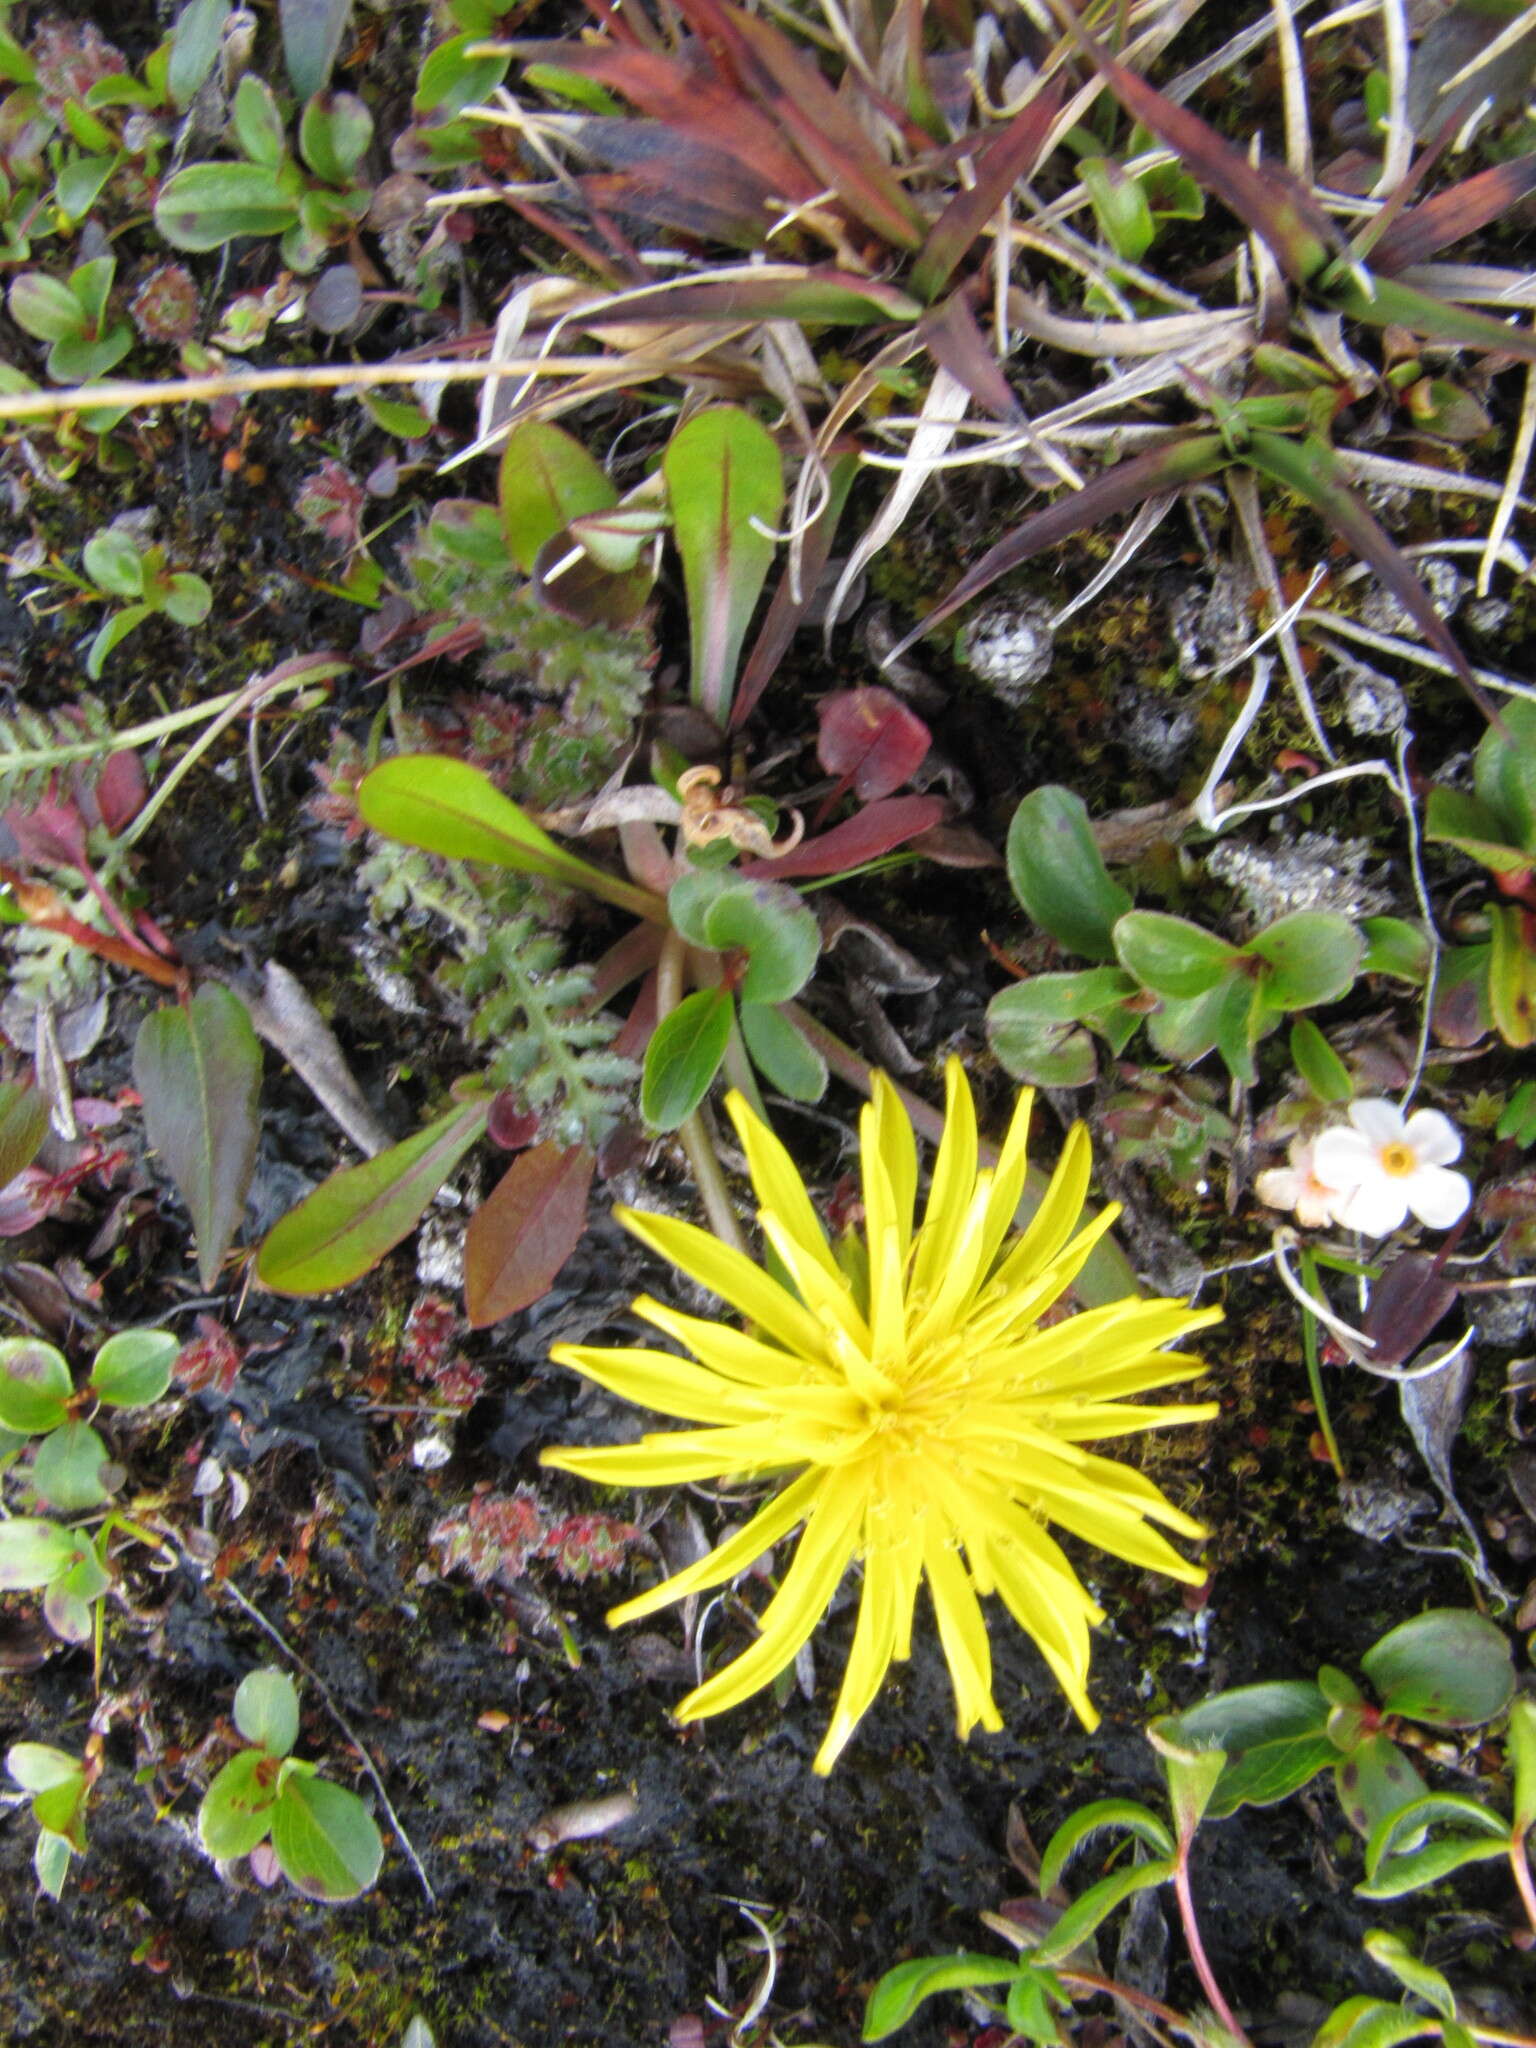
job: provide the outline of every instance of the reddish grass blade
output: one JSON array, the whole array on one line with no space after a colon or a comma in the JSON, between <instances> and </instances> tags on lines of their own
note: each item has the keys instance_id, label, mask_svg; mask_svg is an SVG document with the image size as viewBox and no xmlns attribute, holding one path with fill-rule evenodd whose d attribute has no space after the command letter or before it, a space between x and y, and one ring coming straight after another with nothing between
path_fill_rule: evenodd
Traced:
<instances>
[{"instance_id":1,"label":"reddish grass blade","mask_svg":"<svg viewBox=\"0 0 1536 2048\"><path fill-rule=\"evenodd\" d=\"M931 356L959 382L980 405L997 419L1010 422L1020 419L1022 410L995 354L987 342L971 310L967 295L959 290L928 314L919 328Z\"/></svg>"},{"instance_id":2,"label":"reddish grass blade","mask_svg":"<svg viewBox=\"0 0 1536 2048\"><path fill-rule=\"evenodd\" d=\"M893 649L887 660L895 660L919 639L1000 578L1034 556L1102 520L1133 508L1148 496L1203 479L1227 465L1232 459L1219 433L1195 434L1147 451L1092 479L1081 491L1068 493L1032 514L972 566L941 604Z\"/></svg>"},{"instance_id":3,"label":"reddish grass blade","mask_svg":"<svg viewBox=\"0 0 1536 2048\"><path fill-rule=\"evenodd\" d=\"M782 33L765 20L743 13L719 0L678 0L679 11L708 45L715 60L728 62L748 91L766 110L822 184L832 187L848 210L889 244L911 250L921 247L926 225L848 107Z\"/></svg>"},{"instance_id":4,"label":"reddish grass blade","mask_svg":"<svg viewBox=\"0 0 1536 2048\"><path fill-rule=\"evenodd\" d=\"M1536 156L1536 152L1498 165L1467 178L1402 215L1378 238L1371 252L1372 267L1387 275L1428 259L1447 246L1496 221L1536 187Z\"/></svg>"},{"instance_id":5,"label":"reddish grass blade","mask_svg":"<svg viewBox=\"0 0 1536 2048\"><path fill-rule=\"evenodd\" d=\"M921 305L893 287L833 268L782 265L742 266L733 277L633 293L608 315L599 308L582 322L595 329L611 322L626 325L652 321L717 320L732 322L785 318L836 324L862 324L885 320L908 322L922 314Z\"/></svg>"},{"instance_id":6,"label":"reddish grass blade","mask_svg":"<svg viewBox=\"0 0 1536 2048\"><path fill-rule=\"evenodd\" d=\"M732 704L728 729L734 731L744 723L773 676L822 581L845 503L859 469L857 448L850 442L834 448L828 474L829 494L826 504L804 538L801 557L800 598L793 595L789 564L784 567L761 628L744 667Z\"/></svg>"},{"instance_id":7,"label":"reddish grass blade","mask_svg":"<svg viewBox=\"0 0 1536 2048\"><path fill-rule=\"evenodd\" d=\"M975 154L975 182L970 190L961 189L945 208L929 232L912 272L912 287L923 300L932 302L1017 182L1031 171L1061 104L1061 88L1054 81L1002 129L989 136Z\"/></svg>"}]
</instances>

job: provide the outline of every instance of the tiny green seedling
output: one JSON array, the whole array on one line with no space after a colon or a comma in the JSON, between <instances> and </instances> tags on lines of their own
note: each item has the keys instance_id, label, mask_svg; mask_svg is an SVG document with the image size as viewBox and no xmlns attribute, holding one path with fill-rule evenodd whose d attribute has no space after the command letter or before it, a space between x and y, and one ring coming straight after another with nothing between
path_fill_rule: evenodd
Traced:
<instances>
[{"instance_id":1,"label":"tiny green seedling","mask_svg":"<svg viewBox=\"0 0 1536 2048\"><path fill-rule=\"evenodd\" d=\"M17 326L34 338L49 344L48 374L60 384L90 382L107 374L133 347L133 330L127 319L111 317L109 302L116 266L113 256L100 256L77 266L64 281L41 271L25 271L12 282L7 295L7 307Z\"/></svg>"},{"instance_id":2,"label":"tiny green seedling","mask_svg":"<svg viewBox=\"0 0 1536 2048\"><path fill-rule=\"evenodd\" d=\"M124 608L109 615L95 634L86 657L87 674L97 681L109 654L146 619L158 613L185 627L203 623L212 607L212 591L203 578L191 572L168 570L165 548L155 545L141 549L132 537L119 528L106 528L93 535L83 549L82 564L96 595L108 600L128 599Z\"/></svg>"},{"instance_id":3,"label":"tiny green seedling","mask_svg":"<svg viewBox=\"0 0 1536 2048\"><path fill-rule=\"evenodd\" d=\"M78 1391L63 1353L44 1341L27 1338L0 1341L0 1421L10 1440L0 1443L0 1452L17 1450L28 1438L39 1438L28 1476L34 1494L46 1505L65 1513L81 1512L105 1504L115 1487L107 1444L85 1418L104 1406L129 1409L151 1405L165 1394L180 1343L170 1332L143 1329L119 1332L98 1349L86 1387Z\"/></svg>"},{"instance_id":4,"label":"tiny green seedling","mask_svg":"<svg viewBox=\"0 0 1536 2048\"><path fill-rule=\"evenodd\" d=\"M12 1745L6 1756L6 1770L13 1782L32 1795L31 1810L39 1831L34 1853L34 1867L40 1887L56 1900L60 1899L72 1856L86 1852L85 1814L90 1794L102 1768L101 1741L94 1734L87 1743L85 1757L75 1757L49 1744L23 1742Z\"/></svg>"},{"instance_id":5,"label":"tiny green seedling","mask_svg":"<svg viewBox=\"0 0 1536 2048\"><path fill-rule=\"evenodd\" d=\"M198 1835L209 1855L222 1862L250 1855L269 1840L278 1869L306 1896L329 1903L353 1900L375 1883L382 1862L383 1842L365 1803L355 1794L318 1777L318 1766L290 1755L299 1730L298 1695L292 1680L278 1670L260 1669L245 1677L233 1701L235 1724L249 1744L222 1767L205 1794L198 1815Z\"/></svg>"}]
</instances>

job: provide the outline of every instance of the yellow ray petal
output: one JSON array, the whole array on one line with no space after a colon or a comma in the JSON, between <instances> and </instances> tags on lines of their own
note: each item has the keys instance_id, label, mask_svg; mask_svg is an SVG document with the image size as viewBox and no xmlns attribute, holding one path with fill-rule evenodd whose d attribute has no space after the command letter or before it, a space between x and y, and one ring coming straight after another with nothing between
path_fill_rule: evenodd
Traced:
<instances>
[{"instance_id":1,"label":"yellow ray petal","mask_svg":"<svg viewBox=\"0 0 1536 2048\"><path fill-rule=\"evenodd\" d=\"M1010 1288L1026 1283L1029 1278L1049 1267L1066 1244L1081 1215L1091 1171L1091 1146L1085 1125L1077 1124L1071 1129L1039 1207L1024 1234L1006 1256L996 1276Z\"/></svg>"},{"instance_id":2,"label":"yellow ray petal","mask_svg":"<svg viewBox=\"0 0 1536 2048\"><path fill-rule=\"evenodd\" d=\"M947 1267L952 1249L964 1225L976 1177L977 1133L973 1098L960 1060L952 1058L946 1063L946 1111L943 1135L933 1173L923 1224L918 1236L911 1286L913 1296L929 1297L937 1287Z\"/></svg>"},{"instance_id":3,"label":"yellow ray petal","mask_svg":"<svg viewBox=\"0 0 1536 2048\"><path fill-rule=\"evenodd\" d=\"M805 1252L835 1278L839 1275L830 1246L801 1177L780 1140L757 1115L739 1092L731 1091L725 1103L743 1147L760 1210L772 1210Z\"/></svg>"},{"instance_id":4,"label":"yellow ray petal","mask_svg":"<svg viewBox=\"0 0 1536 2048\"><path fill-rule=\"evenodd\" d=\"M826 1356L822 1328L806 1307L743 1254L725 1245L704 1230L677 1219L620 1207L613 1212L622 1225L642 1243L725 1301L791 1351L813 1360Z\"/></svg>"},{"instance_id":5,"label":"yellow ray petal","mask_svg":"<svg viewBox=\"0 0 1536 2048\"><path fill-rule=\"evenodd\" d=\"M668 1353L637 1349L560 1345L551 1348L550 1360L637 1404L684 1420L725 1424L760 1419L761 1410L744 1391L710 1370Z\"/></svg>"},{"instance_id":6,"label":"yellow ray petal","mask_svg":"<svg viewBox=\"0 0 1536 2048\"><path fill-rule=\"evenodd\" d=\"M655 1587L609 1610L607 1619L611 1627L646 1616L689 1595L728 1582L746 1570L797 1526L814 1504L823 1481L819 1473L806 1473L766 1502L747 1524L705 1557L669 1577Z\"/></svg>"},{"instance_id":7,"label":"yellow ray petal","mask_svg":"<svg viewBox=\"0 0 1536 2048\"><path fill-rule=\"evenodd\" d=\"M773 1346L717 1321L690 1316L643 1294L632 1303L632 1312L687 1347L705 1366L731 1379L763 1389L776 1390L809 1382L829 1382L829 1370L822 1362Z\"/></svg>"},{"instance_id":8,"label":"yellow ray petal","mask_svg":"<svg viewBox=\"0 0 1536 2048\"><path fill-rule=\"evenodd\" d=\"M985 1622L964 1564L943 1529L931 1518L926 1533L924 1562L945 1657L950 1670L956 1704L958 1733L962 1740L978 1722L991 1732L1000 1729L1003 1723L991 1693L991 1657Z\"/></svg>"},{"instance_id":9,"label":"yellow ray petal","mask_svg":"<svg viewBox=\"0 0 1536 2048\"><path fill-rule=\"evenodd\" d=\"M1039 1559L1003 1542L996 1547L995 1568L999 1594L1024 1631L1031 1636L1080 1720L1091 1731L1100 1719L1088 1696L1087 1683L1090 1656L1087 1623L1088 1600L1078 1586L1076 1601L1062 1576L1043 1571Z\"/></svg>"},{"instance_id":10,"label":"yellow ray petal","mask_svg":"<svg viewBox=\"0 0 1536 2048\"><path fill-rule=\"evenodd\" d=\"M993 1173L982 1259L983 1272L990 1271L1000 1247L1013 1224L1026 1182L1028 1169L1027 1144L1034 1100L1034 1089L1027 1088L1020 1091Z\"/></svg>"},{"instance_id":11,"label":"yellow ray petal","mask_svg":"<svg viewBox=\"0 0 1536 2048\"><path fill-rule=\"evenodd\" d=\"M890 1666L898 1634L898 1606L904 1590L891 1553L878 1545L868 1555L855 1633L834 1713L813 1766L818 1776L828 1773L876 1696ZM916 1582L905 1588L909 1616Z\"/></svg>"},{"instance_id":12,"label":"yellow ray petal","mask_svg":"<svg viewBox=\"0 0 1536 2048\"><path fill-rule=\"evenodd\" d=\"M870 1342L868 1327L855 1302L847 1278L834 1266L829 1273L805 1250L776 1213L765 1209L760 1216L762 1230L804 1303L825 1330L838 1329L850 1345L867 1355ZM839 1366L845 1363L845 1354L839 1348L830 1354ZM823 1348L827 1349L827 1339L823 1337Z\"/></svg>"},{"instance_id":13,"label":"yellow ray petal","mask_svg":"<svg viewBox=\"0 0 1536 2048\"><path fill-rule=\"evenodd\" d=\"M886 1173L904 1264L912 1241L918 1169L916 1143L911 1122L894 1085L882 1072L874 1075L870 1105L861 1115L861 1150L866 1157L877 1155Z\"/></svg>"},{"instance_id":14,"label":"yellow ray petal","mask_svg":"<svg viewBox=\"0 0 1536 2048\"><path fill-rule=\"evenodd\" d=\"M816 1628L834 1591L854 1558L865 1503L862 1489L833 1477L823 1483L787 1574L761 1618L759 1639L726 1668L684 1698L675 1709L676 1718L683 1721L710 1716L739 1704L792 1664L798 1650Z\"/></svg>"},{"instance_id":15,"label":"yellow ray petal","mask_svg":"<svg viewBox=\"0 0 1536 2048\"><path fill-rule=\"evenodd\" d=\"M601 1484L625 1486L677 1485L740 1474L753 1467L743 1460L740 1433L733 1429L647 1436L635 1444L613 1447L557 1447L540 1451L540 1463L547 1468L564 1471Z\"/></svg>"}]
</instances>

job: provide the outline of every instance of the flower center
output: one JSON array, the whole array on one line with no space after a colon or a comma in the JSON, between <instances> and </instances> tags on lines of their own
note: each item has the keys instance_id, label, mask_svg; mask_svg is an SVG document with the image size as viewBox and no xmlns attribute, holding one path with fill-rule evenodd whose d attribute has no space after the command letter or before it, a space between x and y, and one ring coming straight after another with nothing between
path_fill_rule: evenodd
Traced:
<instances>
[{"instance_id":1,"label":"flower center","mask_svg":"<svg viewBox=\"0 0 1536 2048\"><path fill-rule=\"evenodd\" d=\"M1404 1141L1394 1141L1383 1146L1379 1154L1379 1166L1389 1177L1409 1177L1417 1171L1418 1159L1413 1147Z\"/></svg>"}]
</instances>

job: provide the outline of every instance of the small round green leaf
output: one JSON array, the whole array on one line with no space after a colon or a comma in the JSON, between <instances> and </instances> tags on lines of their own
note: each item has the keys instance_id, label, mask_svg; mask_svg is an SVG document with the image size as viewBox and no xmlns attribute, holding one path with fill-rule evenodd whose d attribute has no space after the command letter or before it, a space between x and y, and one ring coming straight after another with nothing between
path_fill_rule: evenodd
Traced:
<instances>
[{"instance_id":1,"label":"small round green leaf","mask_svg":"<svg viewBox=\"0 0 1536 2048\"><path fill-rule=\"evenodd\" d=\"M1176 1000L1192 999L1212 990L1240 970L1241 953L1218 936L1186 920L1159 912L1131 911L1119 919L1114 928L1114 950L1121 964L1136 980L1159 995Z\"/></svg>"},{"instance_id":2,"label":"small round green leaf","mask_svg":"<svg viewBox=\"0 0 1536 2048\"><path fill-rule=\"evenodd\" d=\"M165 1330L135 1329L117 1333L103 1344L96 1354L90 1377L90 1385L102 1403L124 1407L148 1406L162 1397L170 1384L172 1367L180 1349L179 1339Z\"/></svg>"},{"instance_id":3,"label":"small round green leaf","mask_svg":"<svg viewBox=\"0 0 1536 2048\"><path fill-rule=\"evenodd\" d=\"M1361 1666L1385 1711L1438 1728L1469 1728L1484 1725L1504 1711L1514 1693L1515 1679L1508 1639L1493 1623L1472 1609L1432 1609L1388 1632L1361 1659Z\"/></svg>"},{"instance_id":4,"label":"small round green leaf","mask_svg":"<svg viewBox=\"0 0 1536 2048\"><path fill-rule=\"evenodd\" d=\"M0 1591L34 1590L48 1585L66 1572L81 1547L71 1532L58 1524L41 1518L16 1517L0 1522Z\"/></svg>"},{"instance_id":5,"label":"small round green leaf","mask_svg":"<svg viewBox=\"0 0 1536 2048\"><path fill-rule=\"evenodd\" d=\"M7 1750L5 1764L7 1772L14 1782L28 1792L36 1794L69 1782L83 1773L83 1765L79 1758L48 1744L21 1742L13 1745Z\"/></svg>"},{"instance_id":6,"label":"small round green leaf","mask_svg":"<svg viewBox=\"0 0 1536 2048\"><path fill-rule=\"evenodd\" d=\"M163 238L175 248L195 252L211 251L239 237L281 234L297 219L297 203L280 186L276 171L256 163L218 162L194 163L173 174L161 190L154 209L156 227Z\"/></svg>"},{"instance_id":7,"label":"small round green leaf","mask_svg":"<svg viewBox=\"0 0 1536 2048\"><path fill-rule=\"evenodd\" d=\"M205 1849L212 1857L227 1861L250 1853L269 1833L277 1805L277 1764L263 1749L252 1749L241 1752L227 1762L209 1786L198 1813L198 1833Z\"/></svg>"},{"instance_id":8,"label":"small round green leaf","mask_svg":"<svg viewBox=\"0 0 1536 2048\"><path fill-rule=\"evenodd\" d=\"M1324 912L1297 912L1272 924L1252 941L1247 950L1265 962L1264 999L1271 1008L1286 1012L1337 1000L1348 992L1360 970L1366 945L1358 926L1340 914Z\"/></svg>"},{"instance_id":9,"label":"small round green leaf","mask_svg":"<svg viewBox=\"0 0 1536 2048\"><path fill-rule=\"evenodd\" d=\"M379 1832L364 1802L353 1793L317 1777L292 1775L285 1780L271 1826L273 1848L284 1874L305 1896L334 1903L357 1897L375 1882L382 1862L383 1846Z\"/></svg>"},{"instance_id":10,"label":"small round green leaf","mask_svg":"<svg viewBox=\"0 0 1536 2048\"><path fill-rule=\"evenodd\" d=\"M17 1338L0 1341L0 1424L29 1436L54 1429L66 1420L74 1388L69 1369L60 1351L41 1340Z\"/></svg>"},{"instance_id":11,"label":"small round green leaf","mask_svg":"<svg viewBox=\"0 0 1536 2048\"><path fill-rule=\"evenodd\" d=\"M297 1738L299 1722L298 1694L292 1680L283 1672L273 1669L260 1669L249 1674L238 1687L234 1702L234 1716L237 1727L248 1740L275 1757L286 1757Z\"/></svg>"},{"instance_id":12,"label":"small round green leaf","mask_svg":"<svg viewBox=\"0 0 1536 2048\"><path fill-rule=\"evenodd\" d=\"M1113 933L1117 920L1133 909L1130 895L1110 878L1094 838L1085 805L1073 792L1053 784L1032 790L1019 804L1009 829L1006 849L1007 871L1015 894L1031 918L1069 953L1106 962L1115 956Z\"/></svg>"},{"instance_id":13,"label":"small round green leaf","mask_svg":"<svg viewBox=\"0 0 1536 2048\"><path fill-rule=\"evenodd\" d=\"M91 1426L79 1421L66 1423L46 1437L37 1450L30 1474L33 1486L44 1502L62 1513L74 1513L100 1505L110 1494L106 1471L110 1461L105 1442Z\"/></svg>"},{"instance_id":14,"label":"small round green leaf","mask_svg":"<svg viewBox=\"0 0 1536 2048\"><path fill-rule=\"evenodd\" d=\"M811 1103L820 1101L827 1084L827 1068L824 1059L780 1010L768 1005L742 1003L739 1015L741 1032L751 1058L770 1085L793 1100Z\"/></svg>"},{"instance_id":15,"label":"small round green leaf","mask_svg":"<svg viewBox=\"0 0 1536 2048\"><path fill-rule=\"evenodd\" d=\"M39 1887L56 1900L61 1899L72 1853L70 1844L64 1837L46 1830L40 1830L34 1851L33 1864Z\"/></svg>"}]
</instances>

